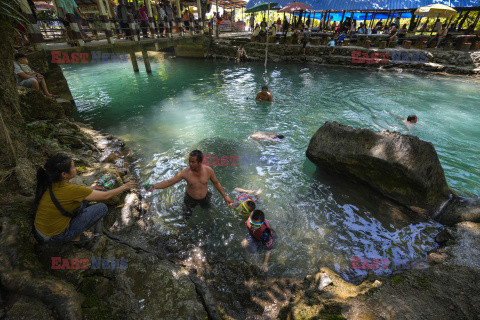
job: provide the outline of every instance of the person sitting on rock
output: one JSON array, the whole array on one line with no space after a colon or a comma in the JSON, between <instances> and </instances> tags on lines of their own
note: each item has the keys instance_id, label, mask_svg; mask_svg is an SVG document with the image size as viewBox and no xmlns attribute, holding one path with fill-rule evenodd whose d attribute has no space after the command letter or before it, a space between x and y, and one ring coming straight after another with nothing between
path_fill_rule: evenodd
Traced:
<instances>
[{"instance_id":1,"label":"person sitting on rock","mask_svg":"<svg viewBox=\"0 0 480 320\"><path fill-rule=\"evenodd\" d=\"M39 73L34 72L28 65L28 61L24 53L16 53L14 57L15 57L14 66L14 70L16 77L17 81L17 85L38 90L41 85L44 94L48 97L57 98L60 96L49 93L45 80L44 76Z\"/></svg>"},{"instance_id":2,"label":"person sitting on rock","mask_svg":"<svg viewBox=\"0 0 480 320\"><path fill-rule=\"evenodd\" d=\"M76 168L73 161L69 156L58 154L48 159L44 166L37 170L37 182L35 199L34 203L35 207L34 231L37 239L42 242L52 244L60 244L70 242L83 243L93 238L92 234L84 235L84 232L99 222L108 212L107 205L100 203L84 208L85 201L99 201L106 200L124 191L135 187L135 182L131 181L115 189L107 191L94 190L88 187L69 183L76 175Z\"/></svg>"},{"instance_id":3,"label":"person sitting on rock","mask_svg":"<svg viewBox=\"0 0 480 320\"><path fill-rule=\"evenodd\" d=\"M345 31L341 33L336 42L337 45L343 45L344 42L347 37L346 33Z\"/></svg>"},{"instance_id":4,"label":"person sitting on rock","mask_svg":"<svg viewBox=\"0 0 480 320\"><path fill-rule=\"evenodd\" d=\"M237 62L243 61L247 61L246 60L248 57L245 50L243 45L241 44L240 43L237 53Z\"/></svg>"},{"instance_id":5,"label":"person sitting on rock","mask_svg":"<svg viewBox=\"0 0 480 320\"><path fill-rule=\"evenodd\" d=\"M274 245L274 241L276 237L275 233L265 218L263 211L259 210L254 210L250 217L248 218L247 222L247 226L249 233L246 237L240 244L250 253L254 253L260 250L267 250L267 252L263 263L260 269L264 272L268 271L268 263L270 252Z\"/></svg>"}]
</instances>

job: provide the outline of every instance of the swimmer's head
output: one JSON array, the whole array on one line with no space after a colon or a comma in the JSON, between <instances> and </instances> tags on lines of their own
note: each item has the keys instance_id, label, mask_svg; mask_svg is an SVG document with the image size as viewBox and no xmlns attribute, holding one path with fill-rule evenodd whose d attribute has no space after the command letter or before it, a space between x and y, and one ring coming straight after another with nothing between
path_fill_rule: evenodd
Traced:
<instances>
[{"instance_id":1,"label":"swimmer's head","mask_svg":"<svg viewBox=\"0 0 480 320\"><path fill-rule=\"evenodd\" d=\"M262 91L263 91L267 92L268 90L268 86L264 86L262 87Z\"/></svg>"},{"instance_id":2,"label":"swimmer's head","mask_svg":"<svg viewBox=\"0 0 480 320\"><path fill-rule=\"evenodd\" d=\"M284 139L285 137L286 136L279 134L281 135L276 135L276 138L280 139Z\"/></svg>"},{"instance_id":3,"label":"swimmer's head","mask_svg":"<svg viewBox=\"0 0 480 320\"><path fill-rule=\"evenodd\" d=\"M245 202L245 203L249 211L252 212L254 209L255 211L256 206L255 202L252 200L250 199Z\"/></svg>"},{"instance_id":4,"label":"swimmer's head","mask_svg":"<svg viewBox=\"0 0 480 320\"><path fill-rule=\"evenodd\" d=\"M263 211L259 210L254 210L251 216L251 220L254 222L263 222L265 219Z\"/></svg>"},{"instance_id":5,"label":"swimmer's head","mask_svg":"<svg viewBox=\"0 0 480 320\"><path fill-rule=\"evenodd\" d=\"M201 165L203 159L203 155L201 151L199 150L193 150L189 155L189 165L190 169L194 170L194 171L199 169Z\"/></svg>"},{"instance_id":6,"label":"swimmer's head","mask_svg":"<svg viewBox=\"0 0 480 320\"><path fill-rule=\"evenodd\" d=\"M412 123L416 123L417 121L417 116L415 115L410 115L407 117L407 121Z\"/></svg>"}]
</instances>

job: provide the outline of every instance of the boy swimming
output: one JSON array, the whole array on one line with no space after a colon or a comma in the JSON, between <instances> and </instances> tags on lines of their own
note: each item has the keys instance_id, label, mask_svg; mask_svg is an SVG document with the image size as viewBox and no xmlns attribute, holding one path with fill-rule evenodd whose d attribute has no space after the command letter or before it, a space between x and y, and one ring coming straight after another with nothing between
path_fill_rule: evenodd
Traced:
<instances>
[{"instance_id":1,"label":"boy swimming","mask_svg":"<svg viewBox=\"0 0 480 320\"><path fill-rule=\"evenodd\" d=\"M258 199L256 196L260 194L262 190L261 189L257 190L249 190L238 188L234 188L235 200L233 206L237 211L240 216L247 217L251 214L256 207L255 203Z\"/></svg>"}]
</instances>

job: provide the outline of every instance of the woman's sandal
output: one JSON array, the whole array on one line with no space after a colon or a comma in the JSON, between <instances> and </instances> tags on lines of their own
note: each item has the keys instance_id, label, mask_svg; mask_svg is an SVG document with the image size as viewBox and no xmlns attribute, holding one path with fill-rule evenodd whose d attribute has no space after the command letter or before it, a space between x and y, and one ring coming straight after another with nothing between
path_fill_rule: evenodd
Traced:
<instances>
[{"instance_id":1,"label":"woman's sandal","mask_svg":"<svg viewBox=\"0 0 480 320\"><path fill-rule=\"evenodd\" d=\"M60 96L59 95L51 94L50 93L49 97L53 98L57 99L55 98L60 98Z\"/></svg>"}]
</instances>

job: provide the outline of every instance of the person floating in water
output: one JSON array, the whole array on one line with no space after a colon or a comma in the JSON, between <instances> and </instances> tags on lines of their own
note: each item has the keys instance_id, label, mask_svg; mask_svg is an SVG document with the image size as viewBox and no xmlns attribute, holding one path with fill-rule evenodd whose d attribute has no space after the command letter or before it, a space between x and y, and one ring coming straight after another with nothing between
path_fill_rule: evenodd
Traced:
<instances>
[{"instance_id":1,"label":"person floating in water","mask_svg":"<svg viewBox=\"0 0 480 320\"><path fill-rule=\"evenodd\" d=\"M269 101L269 102L273 101L273 97L272 96L268 90L268 86L263 86L261 91L257 93L256 98L254 98L258 101Z\"/></svg>"},{"instance_id":2,"label":"person floating in water","mask_svg":"<svg viewBox=\"0 0 480 320\"><path fill-rule=\"evenodd\" d=\"M271 141L277 143L284 139L285 137L284 135L272 133L260 132L261 131L253 133L249 137L249 139L252 139L258 141L263 141L261 140L267 141Z\"/></svg>"},{"instance_id":3,"label":"person floating in water","mask_svg":"<svg viewBox=\"0 0 480 320\"><path fill-rule=\"evenodd\" d=\"M208 189L208 183L210 179L215 187L222 196L229 207L233 204L231 199L226 194L222 186L218 180L212 168L209 167L202 164L203 155L200 150L193 150L189 155L189 167L179 172L172 178L153 185L150 190L157 189L163 189L171 186L179 182L184 179L187 181L187 187L184 199L183 211L186 218L190 217L194 208L199 205L203 208L209 208L212 193Z\"/></svg>"},{"instance_id":4,"label":"person floating in water","mask_svg":"<svg viewBox=\"0 0 480 320\"><path fill-rule=\"evenodd\" d=\"M273 247L276 236L273 230L270 226L268 222L265 218L264 213L260 210L254 210L250 217L248 219L246 224L248 229L249 233L246 237L241 243L244 248L250 253L254 253L260 250L267 250L264 261L260 269L264 272L268 271L268 262L270 255L270 251Z\"/></svg>"},{"instance_id":5,"label":"person floating in water","mask_svg":"<svg viewBox=\"0 0 480 320\"><path fill-rule=\"evenodd\" d=\"M417 124L417 116L415 115L410 115L405 119L403 119L404 124L409 128L411 128L416 122Z\"/></svg>"},{"instance_id":6,"label":"person floating in water","mask_svg":"<svg viewBox=\"0 0 480 320\"><path fill-rule=\"evenodd\" d=\"M237 211L240 216L244 216L248 217L253 211L256 207L256 203L255 203L258 199L256 196L260 194L262 191L261 189L255 190L249 190L238 188L234 188L234 192L236 200L233 205L233 206Z\"/></svg>"}]
</instances>

